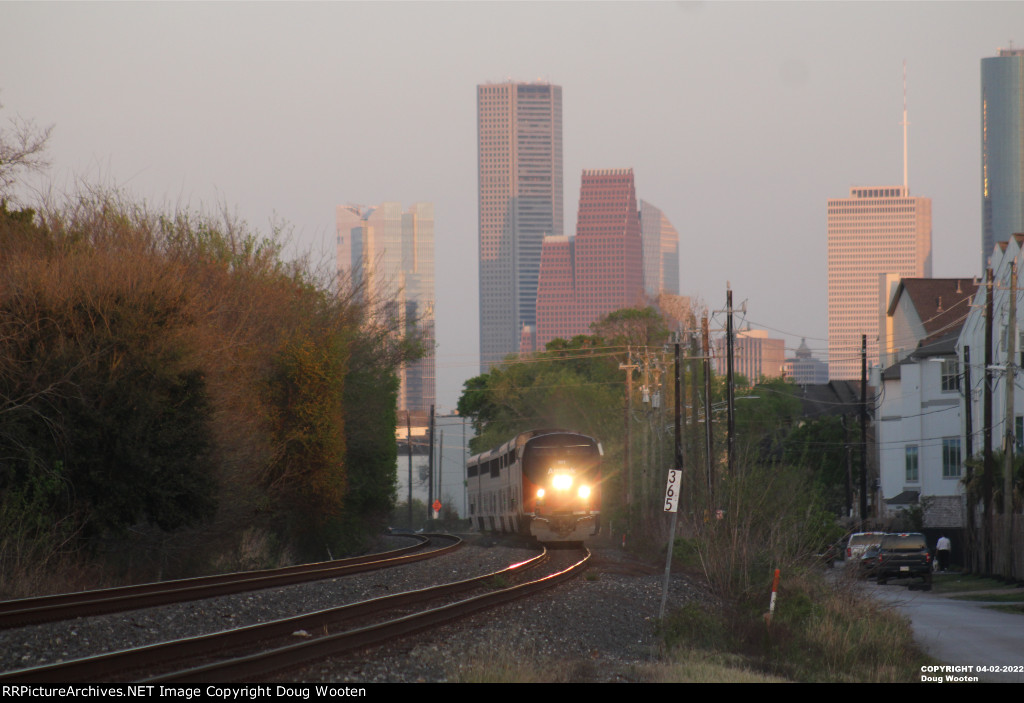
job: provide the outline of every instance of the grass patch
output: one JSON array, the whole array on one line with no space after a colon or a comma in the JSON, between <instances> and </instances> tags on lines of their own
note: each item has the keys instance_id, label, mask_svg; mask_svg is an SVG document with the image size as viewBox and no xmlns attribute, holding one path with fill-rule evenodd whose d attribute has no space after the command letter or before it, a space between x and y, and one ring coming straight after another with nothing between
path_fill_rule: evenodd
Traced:
<instances>
[{"instance_id":1,"label":"grass patch","mask_svg":"<svg viewBox=\"0 0 1024 703\"><path fill-rule=\"evenodd\" d=\"M512 584L511 580L507 577L502 575L496 575L486 582L487 586L495 590L501 590L510 587Z\"/></svg>"},{"instance_id":2,"label":"grass patch","mask_svg":"<svg viewBox=\"0 0 1024 703\"><path fill-rule=\"evenodd\" d=\"M995 610L1008 613L1024 615L1024 604L1009 604L1005 605L997 605L987 606L986 609Z\"/></svg>"},{"instance_id":3,"label":"grass patch","mask_svg":"<svg viewBox=\"0 0 1024 703\"><path fill-rule=\"evenodd\" d=\"M718 664L730 669L745 669L782 680L805 682L912 682L927 660L914 643L908 621L894 611L878 604L843 583L826 583L819 573L810 572L782 581L775 613L770 625L766 623L763 611L764 602L747 600L726 611L716 612L691 604L671 614L663 624L661 634L670 653L668 665L685 666L698 651L701 662Z\"/></svg>"},{"instance_id":4,"label":"grass patch","mask_svg":"<svg viewBox=\"0 0 1024 703\"><path fill-rule=\"evenodd\" d=\"M690 651L698 650L713 651L731 651L738 643L732 632L733 627L724 613L716 612L696 603L691 603L666 615L659 632L668 648L672 650L680 648Z\"/></svg>"},{"instance_id":5,"label":"grass patch","mask_svg":"<svg viewBox=\"0 0 1024 703\"><path fill-rule=\"evenodd\" d=\"M778 677L759 671L743 656L725 653L714 653L699 649L684 649L675 650L671 661L640 665L635 668L635 677L638 682L649 683L788 683L788 679Z\"/></svg>"},{"instance_id":6,"label":"grass patch","mask_svg":"<svg viewBox=\"0 0 1024 703\"><path fill-rule=\"evenodd\" d=\"M1012 593L978 594L957 596L951 597L951 599L969 601L1003 603L1013 603L1024 602L1024 592L1012 592Z\"/></svg>"},{"instance_id":7,"label":"grass patch","mask_svg":"<svg viewBox=\"0 0 1024 703\"><path fill-rule=\"evenodd\" d=\"M983 590L999 590L1008 588L1006 583L997 579L965 574L934 574L933 579L933 592L944 593L965 592Z\"/></svg>"}]
</instances>

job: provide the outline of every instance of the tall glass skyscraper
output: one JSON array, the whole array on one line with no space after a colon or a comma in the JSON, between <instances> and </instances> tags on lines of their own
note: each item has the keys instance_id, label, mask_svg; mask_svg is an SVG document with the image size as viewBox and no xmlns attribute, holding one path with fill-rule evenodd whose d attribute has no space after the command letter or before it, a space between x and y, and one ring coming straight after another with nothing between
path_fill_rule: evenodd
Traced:
<instances>
[{"instance_id":1,"label":"tall glass skyscraper","mask_svg":"<svg viewBox=\"0 0 1024 703\"><path fill-rule=\"evenodd\" d=\"M478 123L480 364L482 373L519 348L523 325L535 326L537 289L543 239L547 235L558 236L563 234L562 102L561 87L545 83L506 83L477 86Z\"/></svg>"},{"instance_id":2,"label":"tall glass skyscraper","mask_svg":"<svg viewBox=\"0 0 1024 703\"><path fill-rule=\"evenodd\" d=\"M641 199L640 204L640 216L643 247L643 267L644 289L648 296L655 298L662 293L668 293L672 295L679 295L679 235L662 210Z\"/></svg>"},{"instance_id":3,"label":"tall glass skyscraper","mask_svg":"<svg viewBox=\"0 0 1024 703\"><path fill-rule=\"evenodd\" d=\"M982 236L982 271L986 268L996 242L1007 240L1013 233L1024 232L1024 48L999 49L998 56L982 59L981 68Z\"/></svg>"},{"instance_id":4,"label":"tall glass skyscraper","mask_svg":"<svg viewBox=\"0 0 1024 703\"><path fill-rule=\"evenodd\" d=\"M399 413L426 414L436 400L434 341L434 211L432 203L416 203L404 211L399 203L387 202L375 207L338 206L336 212L338 268L340 277L349 279L358 293L382 322L405 334L418 333L424 338L426 356L400 369Z\"/></svg>"}]
</instances>

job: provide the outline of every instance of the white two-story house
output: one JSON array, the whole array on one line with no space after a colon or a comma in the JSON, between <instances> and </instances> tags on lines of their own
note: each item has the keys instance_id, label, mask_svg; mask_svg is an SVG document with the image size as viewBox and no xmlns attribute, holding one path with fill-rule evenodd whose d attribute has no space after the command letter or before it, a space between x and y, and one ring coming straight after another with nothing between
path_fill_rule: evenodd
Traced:
<instances>
[{"instance_id":1,"label":"white two-story house","mask_svg":"<svg viewBox=\"0 0 1024 703\"><path fill-rule=\"evenodd\" d=\"M881 517L892 517L913 506L923 507L925 527L958 528L963 525L963 501L964 415L961 399L963 375L957 352L957 343L961 329L969 315L978 283L970 279L904 279L893 290L887 310L891 335L887 345L889 366L881 370L876 396L875 423L879 465Z\"/></svg>"}]
</instances>

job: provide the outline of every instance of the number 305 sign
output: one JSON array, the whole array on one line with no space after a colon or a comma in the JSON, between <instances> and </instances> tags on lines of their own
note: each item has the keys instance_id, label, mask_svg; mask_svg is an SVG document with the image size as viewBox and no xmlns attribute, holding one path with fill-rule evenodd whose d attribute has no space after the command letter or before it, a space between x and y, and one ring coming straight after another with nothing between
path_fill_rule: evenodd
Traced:
<instances>
[{"instance_id":1,"label":"number 305 sign","mask_svg":"<svg viewBox=\"0 0 1024 703\"><path fill-rule=\"evenodd\" d=\"M677 512L678 502L681 491L681 482L682 472L678 470L669 470L666 490L664 512Z\"/></svg>"}]
</instances>

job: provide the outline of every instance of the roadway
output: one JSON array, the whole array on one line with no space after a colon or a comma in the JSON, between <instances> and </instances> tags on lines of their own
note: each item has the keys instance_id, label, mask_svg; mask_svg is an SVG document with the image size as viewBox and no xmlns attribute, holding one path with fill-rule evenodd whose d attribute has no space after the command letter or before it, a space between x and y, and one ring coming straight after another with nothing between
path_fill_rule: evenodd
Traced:
<instances>
[{"instance_id":1,"label":"roadway","mask_svg":"<svg viewBox=\"0 0 1024 703\"><path fill-rule=\"evenodd\" d=\"M865 588L879 601L893 605L911 620L916 640L929 655L945 665L964 667L964 671L922 672L921 676L944 679L948 676L961 677L977 677L979 682L1024 682L1024 616L988 609L985 603L950 599L948 594L940 595L920 590L909 590L907 584L917 587L920 579L890 581L889 585L879 586L873 582L865 582ZM1000 671L978 671L978 667L996 668Z\"/></svg>"}]
</instances>

